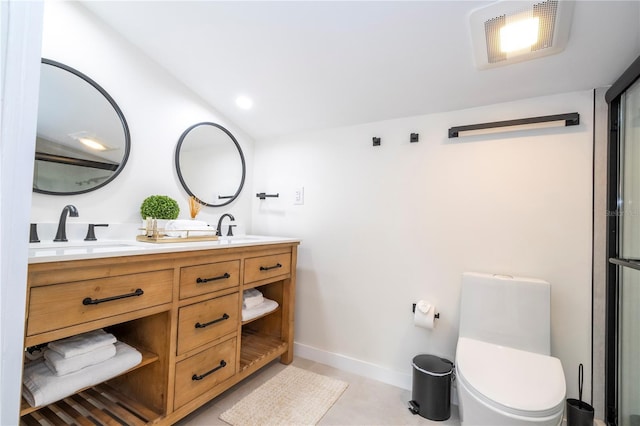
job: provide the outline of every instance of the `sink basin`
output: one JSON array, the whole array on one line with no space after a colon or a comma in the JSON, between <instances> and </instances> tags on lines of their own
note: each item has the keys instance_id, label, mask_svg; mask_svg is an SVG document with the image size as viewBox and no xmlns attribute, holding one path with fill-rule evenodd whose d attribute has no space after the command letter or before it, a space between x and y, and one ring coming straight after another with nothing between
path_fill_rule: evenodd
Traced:
<instances>
[{"instance_id":1,"label":"sink basin","mask_svg":"<svg viewBox=\"0 0 640 426\"><path fill-rule=\"evenodd\" d=\"M78 255L98 253L107 253L123 251L140 250L143 248L138 245L119 242L91 241L71 241L67 242L29 243L29 257L44 257L70 255Z\"/></svg>"},{"instance_id":2,"label":"sink basin","mask_svg":"<svg viewBox=\"0 0 640 426\"><path fill-rule=\"evenodd\" d=\"M243 235L241 236L223 236L218 239L219 243L222 244L246 243L251 242L259 241L260 239L259 237Z\"/></svg>"}]
</instances>

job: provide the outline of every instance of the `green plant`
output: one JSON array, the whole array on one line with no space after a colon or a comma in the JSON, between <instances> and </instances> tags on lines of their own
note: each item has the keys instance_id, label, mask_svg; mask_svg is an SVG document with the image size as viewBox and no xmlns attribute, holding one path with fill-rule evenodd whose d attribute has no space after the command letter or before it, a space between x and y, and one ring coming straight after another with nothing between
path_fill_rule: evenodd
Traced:
<instances>
[{"instance_id":1,"label":"green plant","mask_svg":"<svg viewBox=\"0 0 640 426\"><path fill-rule=\"evenodd\" d=\"M170 197L163 195L151 195L143 201L140 208L140 212L143 219L150 217L157 219L175 219L178 217L180 210L178 203Z\"/></svg>"}]
</instances>

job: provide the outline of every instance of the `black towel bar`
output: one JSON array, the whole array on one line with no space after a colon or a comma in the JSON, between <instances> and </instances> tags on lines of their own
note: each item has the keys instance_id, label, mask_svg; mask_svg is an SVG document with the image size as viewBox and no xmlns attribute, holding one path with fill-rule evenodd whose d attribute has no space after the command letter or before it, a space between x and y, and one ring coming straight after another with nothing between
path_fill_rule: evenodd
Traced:
<instances>
[{"instance_id":1,"label":"black towel bar","mask_svg":"<svg viewBox=\"0 0 640 426\"><path fill-rule=\"evenodd\" d=\"M267 198L275 198L279 197L279 193L273 194L267 194L263 192L261 193L257 193L256 195L259 199L263 200Z\"/></svg>"},{"instance_id":2,"label":"black towel bar","mask_svg":"<svg viewBox=\"0 0 640 426\"><path fill-rule=\"evenodd\" d=\"M519 119L485 123L453 127L448 130L448 138L454 138L458 137L460 132L465 132L469 131L508 127L529 125L543 123L558 121L564 121L564 126L572 126L580 124L579 113L575 112L573 113L569 113Z\"/></svg>"}]
</instances>

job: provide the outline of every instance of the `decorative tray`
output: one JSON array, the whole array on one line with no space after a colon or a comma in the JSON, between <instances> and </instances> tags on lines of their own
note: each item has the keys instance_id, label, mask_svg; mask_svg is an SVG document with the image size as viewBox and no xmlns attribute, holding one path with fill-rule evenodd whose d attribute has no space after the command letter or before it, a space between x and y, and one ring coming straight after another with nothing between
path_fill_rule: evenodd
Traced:
<instances>
[{"instance_id":1,"label":"decorative tray","mask_svg":"<svg viewBox=\"0 0 640 426\"><path fill-rule=\"evenodd\" d=\"M173 230L170 232L186 232L186 237L174 236L169 236L161 230L154 232L150 235L137 235L136 240L141 242L158 243L172 243L193 242L216 241L220 238L215 235L189 235L190 230ZM203 232L201 231L192 231L195 232Z\"/></svg>"}]
</instances>

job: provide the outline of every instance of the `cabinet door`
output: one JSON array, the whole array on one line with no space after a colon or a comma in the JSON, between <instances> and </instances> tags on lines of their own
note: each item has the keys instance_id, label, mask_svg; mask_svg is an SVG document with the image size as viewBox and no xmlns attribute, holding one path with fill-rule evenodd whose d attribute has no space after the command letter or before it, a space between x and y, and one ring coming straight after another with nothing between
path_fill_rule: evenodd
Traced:
<instances>
[{"instance_id":1,"label":"cabinet door","mask_svg":"<svg viewBox=\"0 0 640 426\"><path fill-rule=\"evenodd\" d=\"M177 353L181 354L198 347L206 343L211 342L223 336L237 331L239 320L239 293L232 293L232 294L212 299L206 301L183 307L179 309L178 326L178 338Z\"/></svg>"}]
</instances>

